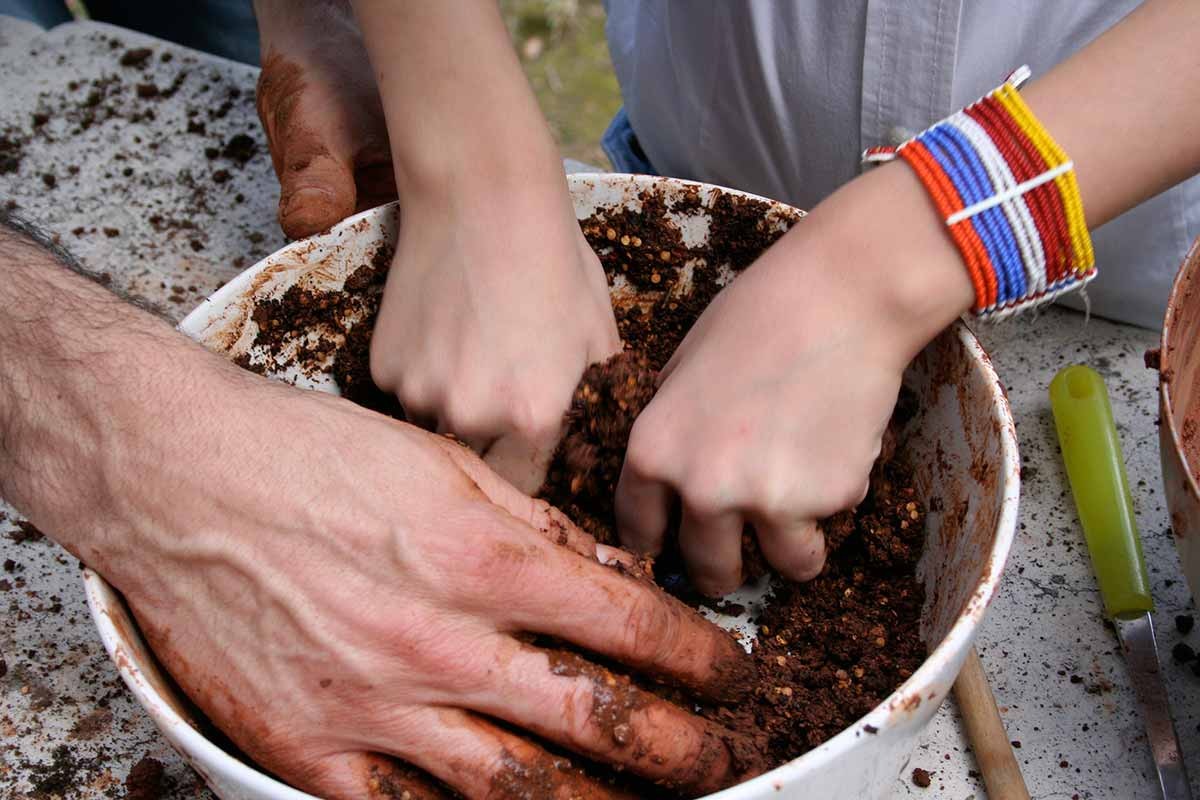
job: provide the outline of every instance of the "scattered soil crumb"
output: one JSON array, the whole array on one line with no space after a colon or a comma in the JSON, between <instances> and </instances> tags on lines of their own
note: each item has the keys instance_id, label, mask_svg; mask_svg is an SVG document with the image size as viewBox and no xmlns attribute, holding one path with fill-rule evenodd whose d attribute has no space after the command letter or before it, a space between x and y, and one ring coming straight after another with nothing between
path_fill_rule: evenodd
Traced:
<instances>
[{"instance_id":1,"label":"scattered soil crumb","mask_svg":"<svg viewBox=\"0 0 1200 800\"><path fill-rule=\"evenodd\" d=\"M51 800L76 796L78 787L88 784L94 776L107 766L107 758L100 756L85 758L79 757L66 745L60 745L54 749L48 762L28 764L33 800Z\"/></svg>"},{"instance_id":2,"label":"scattered soil crumb","mask_svg":"<svg viewBox=\"0 0 1200 800\"><path fill-rule=\"evenodd\" d=\"M0 134L0 175L18 172L23 159L25 141L19 138L12 132Z\"/></svg>"},{"instance_id":3,"label":"scattered soil crumb","mask_svg":"<svg viewBox=\"0 0 1200 800\"><path fill-rule=\"evenodd\" d=\"M122 67L142 67L152 55L153 51L149 48L136 48L127 50L121 56L119 62Z\"/></svg>"},{"instance_id":4,"label":"scattered soil crumb","mask_svg":"<svg viewBox=\"0 0 1200 800\"><path fill-rule=\"evenodd\" d=\"M255 139L244 133L233 135L226 143L221 150L221 156L234 161L240 165L245 165L257 152L258 146Z\"/></svg>"},{"instance_id":5,"label":"scattered soil crumb","mask_svg":"<svg viewBox=\"0 0 1200 800\"><path fill-rule=\"evenodd\" d=\"M22 520L15 523L16 529L8 533L7 538L18 544L42 541L45 537L43 533L30 522Z\"/></svg>"},{"instance_id":6,"label":"scattered soil crumb","mask_svg":"<svg viewBox=\"0 0 1200 800\"><path fill-rule=\"evenodd\" d=\"M90 741L108 733L112 722L112 714L111 709L100 707L78 718L67 737L74 740Z\"/></svg>"},{"instance_id":7,"label":"scattered soil crumb","mask_svg":"<svg viewBox=\"0 0 1200 800\"><path fill-rule=\"evenodd\" d=\"M165 772L164 765L159 761L149 756L144 756L131 770L125 781L126 796L127 800L159 800L164 797L165 783Z\"/></svg>"},{"instance_id":8,"label":"scattered soil crumb","mask_svg":"<svg viewBox=\"0 0 1200 800\"><path fill-rule=\"evenodd\" d=\"M913 784L920 788L928 788L931 784L931 773L923 768L918 767L913 769L911 779Z\"/></svg>"}]
</instances>

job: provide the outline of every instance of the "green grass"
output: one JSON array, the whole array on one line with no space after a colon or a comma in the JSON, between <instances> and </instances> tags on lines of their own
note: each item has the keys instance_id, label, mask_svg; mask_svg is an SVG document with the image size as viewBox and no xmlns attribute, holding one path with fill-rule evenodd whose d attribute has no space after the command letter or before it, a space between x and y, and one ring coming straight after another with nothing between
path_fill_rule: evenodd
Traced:
<instances>
[{"instance_id":1,"label":"green grass","mask_svg":"<svg viewBox=\"0 0 1200 800\"><path fill-rule=\"evenodd\" d=\"M621 103L619 88L612 68L604 33L604 15L601 0L499 0L527 76L565 156L602 166L609 164L599 144L602 133Z\"/></svg>"}]
</instances>

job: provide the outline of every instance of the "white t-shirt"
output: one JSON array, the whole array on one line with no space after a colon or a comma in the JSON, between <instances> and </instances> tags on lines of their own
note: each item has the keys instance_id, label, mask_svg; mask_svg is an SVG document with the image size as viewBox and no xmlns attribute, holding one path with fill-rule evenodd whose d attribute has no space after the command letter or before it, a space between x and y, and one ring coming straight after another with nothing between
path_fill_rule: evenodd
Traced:
<instances>
[{"instance_id":1,"label":"white t-shirt","mask_svg":"<svg viewBox=\"0 0 1200 800\"><path fill-rule=\"evenodd\" d=\"M896 144L990 91L1021 63L1031 65L1035 79L1106 30L1139 4L1132 0L714 0L607 0L609 43L629 118L646 155L659 173L719 183L810 208L860 171L861 150L876 144ZM1092 313L1149 327L1161 325L1170 283L1191 241L1200 233L1200 177L1153 198L1093 233L1100 275L1087 289ZM1082 300L1074 295L1065 302L1082 308Z\"/></svg>"}]
</instances>

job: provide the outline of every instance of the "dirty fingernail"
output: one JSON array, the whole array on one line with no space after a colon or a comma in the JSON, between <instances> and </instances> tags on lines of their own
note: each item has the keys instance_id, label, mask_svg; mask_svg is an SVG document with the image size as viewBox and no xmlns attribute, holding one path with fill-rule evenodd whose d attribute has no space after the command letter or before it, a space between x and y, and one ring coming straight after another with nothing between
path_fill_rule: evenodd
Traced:
<instances>
[{"instance_id":1,"label":"dirty fingernail","mask_svg":"<svg viewBox=\"0 0 1200 800\"><path fill-rule=\"evenodd\" d=\"M638 561L635 556L621 549L601 544L595 544L595 554L598 561L605 566L615 566L620 564L632 569L637 567Z\"/></svg>"},{"instance_id":2,"label":"dirty fingernail","mask_svg":"<svg viewBox=\"0 0 1200 800\"><path fill-rule=\"evenodd\" d=\"M280 199L280 223L286 235L292 238L302 238L323 231L353 213L353 202L348 203L326 189L315 187L305 187L286 194Z\"/></svg>"}]
</instances>

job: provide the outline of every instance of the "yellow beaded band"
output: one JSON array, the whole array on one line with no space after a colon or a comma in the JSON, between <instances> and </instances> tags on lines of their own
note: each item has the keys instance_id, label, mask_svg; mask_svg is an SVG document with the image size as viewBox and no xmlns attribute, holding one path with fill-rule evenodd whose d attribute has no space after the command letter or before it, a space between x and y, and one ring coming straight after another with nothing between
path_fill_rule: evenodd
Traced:
<instances>
[{"instance_id":1,"label":"yellow beaded band","mask_svg":"<svg viewBox=\"0 0 1200 800\"><path fill-rule=\"evenodd\" d=\"M1055 178L1066 213L1074 257L1074 272L1081 274L1088 272L1095 264L1094 250L1087 225L1074 169L1067 171ZM1035 116L1012 84L1004 83L993 95L1009 112L1013 118L1030 139L1050 168L1054 168L1068 161L1066 154Z\"/></svg>"}]
</instances>

